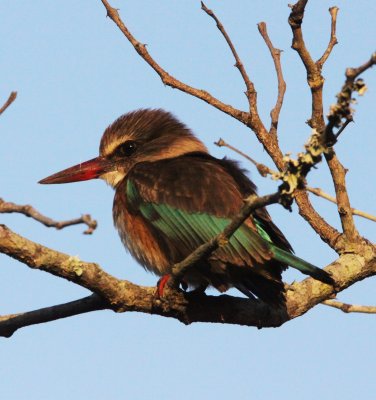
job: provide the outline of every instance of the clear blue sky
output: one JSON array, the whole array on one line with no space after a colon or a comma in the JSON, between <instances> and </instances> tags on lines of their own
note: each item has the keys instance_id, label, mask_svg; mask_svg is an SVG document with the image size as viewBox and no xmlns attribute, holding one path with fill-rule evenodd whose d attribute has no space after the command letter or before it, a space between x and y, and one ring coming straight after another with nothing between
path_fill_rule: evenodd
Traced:
<instances>
[{"instance_id":1,"label":"clear blue sky","mask_svg":"<svg viewBox=\"0 0 376 400\"><path fill-rule=\"evenodd\" d=\"M215 156L234 155L211 144L220 137L245 151L258 160L272 166L258 142L244 126L197 100L164 86L154 72L141 60L106 14L100 1L33 1L3 0L0 5L1 73L1 104L13 89L18 91L17 101L1 116L0 179L2 198L21 204L31 203L42 212L56 219L68 219L88 212L99 221L99 227L93 236L82 236L83 226L54 231L22 216L0 216L1 221L28 238L88 261L95 261L113 275L144 285L154 285L157 278L145 272L126 254L113 227L111 214L113 191L101 181L57 186L40 186L37 181L53 172L96 156L103 129L121 114L142 107L161 107L171 111L191 127L208 146ZM346 314L319 305L306 315L278 329L263 329L205 324L185 326L174 320L140 314L116 314L108 310L23 329L7 340L0 340L0 398L5 400L82 399L253 399L373 399L375 394L376 320L374 315ZM211 92L225 102L245 109L244 87L229 51L211 19L202 12L198 1L113 1L129 28L167 70L183 81ZM207 5L215 10L230 34L258 90L260 112L266 123L276 95L276 80L270 56L257 30L256 22L266 21L273 44L283 50L283 65L288 88L280 123L280 140L284 152L299 152L310 133L304 122L309 116L310 100L303 68L296 53L290 49L291 33L287 23L288 1L208 1ZM326 65L325 109L331 104L343 81L344 68L365 62L374 50L376 3L369 1L310 1L304 25L305 38L314 56L319 58L328 41L330 24L328 6L339 5L338 44ZM348 127L337 146L339 157L349 170L348 181L353 206L374 213L376 200L374 178L376 80L374 70L364 74L369 90L356 107L355 123ZM1 283L0 314L21 312L76 299L89 294L86 290L45 273L32 270L1 255L0 279ZM335 254L323 244L296 212L290 213L275 205L270 212L299 255L322 267L335 260ZM340 300L362 304L376 304L375 279L369 279L340 294ZM309 184L333 193L327 168L323 163L309 177ZM319 199L312 199L318 209L335 226L340 226L335 206ZM263 195L273 191L278 184L261 178L250 165L243 161ZM375 242L375 223L357 219L362 234ZM302 279L296 272L288 272L285 280Z\"/></svg>"}]
</instances>

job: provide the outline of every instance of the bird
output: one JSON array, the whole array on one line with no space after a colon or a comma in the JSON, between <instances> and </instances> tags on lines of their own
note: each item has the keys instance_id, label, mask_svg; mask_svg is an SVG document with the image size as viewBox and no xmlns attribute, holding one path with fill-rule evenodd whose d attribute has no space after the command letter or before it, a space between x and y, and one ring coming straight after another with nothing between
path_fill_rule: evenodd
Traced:
<instances>
[{"instance_id":1,"label":"bird","mask_svg":"<svg viewBox=\"0 0 376 400\"><path fill-rule=\"evenodd\" d=\"M257 188L237 162L227 158L219 159L209 154L207 147L189 128L172 114L162 109L151 109L147 108L125 113L107 127L101 139L98 157L66 169L41 180L40 184L57 184L82 181L99 178L107 182L115 191L113 206L113 220L124 245L141 266L161 277L158 283L159 294L163 296L163 288L171 274L172 266L184 259L198 247L220 233L240 211L244 198L257 194ZM182 288L203 293L207 287L213 287L222 293L233 287L252 299L261 301L280 308L286 302L282 273L288 266L332 286L333 281L329 273L296 256L289 242L272 220L266 208L260 208L255 210L235 232L227 243L186 271L180 282Z\"/></svg>"}]
</instances>

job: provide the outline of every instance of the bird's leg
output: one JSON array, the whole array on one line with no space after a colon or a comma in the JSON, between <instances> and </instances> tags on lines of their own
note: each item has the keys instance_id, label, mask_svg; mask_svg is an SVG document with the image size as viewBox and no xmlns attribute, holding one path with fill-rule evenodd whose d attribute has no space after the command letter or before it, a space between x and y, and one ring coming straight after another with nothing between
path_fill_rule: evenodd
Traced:
<instances>
[{"instance_id":1,"label":"bird's leg","mask_svg":"<svg viewBox=\"0 0 376 400\"><path fill-rule=\"evenodd\" d=\"M170 280L171 276L170 274L165 274L167 275L163 275L158 281L156 287L155 297L159 299L163 297L165 287L169 280Z\"/></svg>"},{"instance_id":2,"label":"bird's leg","mask_svg":"<svg viewBox=\"0 0 376 400\"><path fill-rule=\"evenodd\" d=\"M164 290L166 285L169 281L171 279L171 275L170 274L166 274L161 277L158 281L156 287L155 297L158 299L162 298L164 294ZM184 281L181 281L180 284L184 292L186 292L188 288L188 284ZM198 292L198 291L202 292L203 291L207 288L207 284L199 287L192 292ZM178 289L178 288L179 287L175 288Z\"/></svg>"}]
</instances>

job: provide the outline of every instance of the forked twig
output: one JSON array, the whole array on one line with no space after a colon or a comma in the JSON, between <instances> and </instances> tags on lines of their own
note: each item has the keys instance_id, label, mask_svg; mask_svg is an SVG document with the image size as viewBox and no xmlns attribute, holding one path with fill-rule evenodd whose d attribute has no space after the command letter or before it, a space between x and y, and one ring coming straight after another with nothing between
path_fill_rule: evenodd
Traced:
<instances>
[{"instance_id":1,"label":"forked twig","mask_svg":"<svg viewBox=\"0 0 376 400\"><path fill-rule=\"evenodd\" d=\"M323 68L322 67L328 58L332 51L334 47L338 43L336 35L336 26L337 16L339 9L338 7L332 7L328 9L331 16L331 30L330 39L327 47L323 55L322 56L316 63L319 67L319 68Z\"/></svg>"},{"instance_id":2,"label":"forked twig","mask_svg":"<svg viewBox=\"0 0 376 400\"><path fill-rule=\"evenodd\" d=\"M82 215L80 218L64 221L56 221L50 218L43 215L30 205L18 205L10 202L6 202L0 198L0 213L19 213L31 218L41 223L47 227L53 227L59 230L69 226L76 225L83 223L87 225L88 229L87 229L82 233L87 234L92 234L97 226L97 221L93 220L89 214Z\"/></svg>"}]
</instances>

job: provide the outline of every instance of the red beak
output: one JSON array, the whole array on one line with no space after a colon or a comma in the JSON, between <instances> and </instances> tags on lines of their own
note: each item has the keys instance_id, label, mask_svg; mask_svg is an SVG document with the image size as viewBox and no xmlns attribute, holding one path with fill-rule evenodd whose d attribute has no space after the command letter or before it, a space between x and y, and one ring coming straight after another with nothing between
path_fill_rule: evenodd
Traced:
<instances>
[{"instance_id":1,"label":"red beak","mask_svg":"<svg viewBox=\"0 0 376 400\"><path fill-rule=\"evenodd\" d=\"M39 183L44 184L57 184L75 182L88 180L97 178L101 175L113 169L113 161L100 157L98 157L85 162L84 162L61 171L39 181Z\"/></svg>"}]
</instances>

